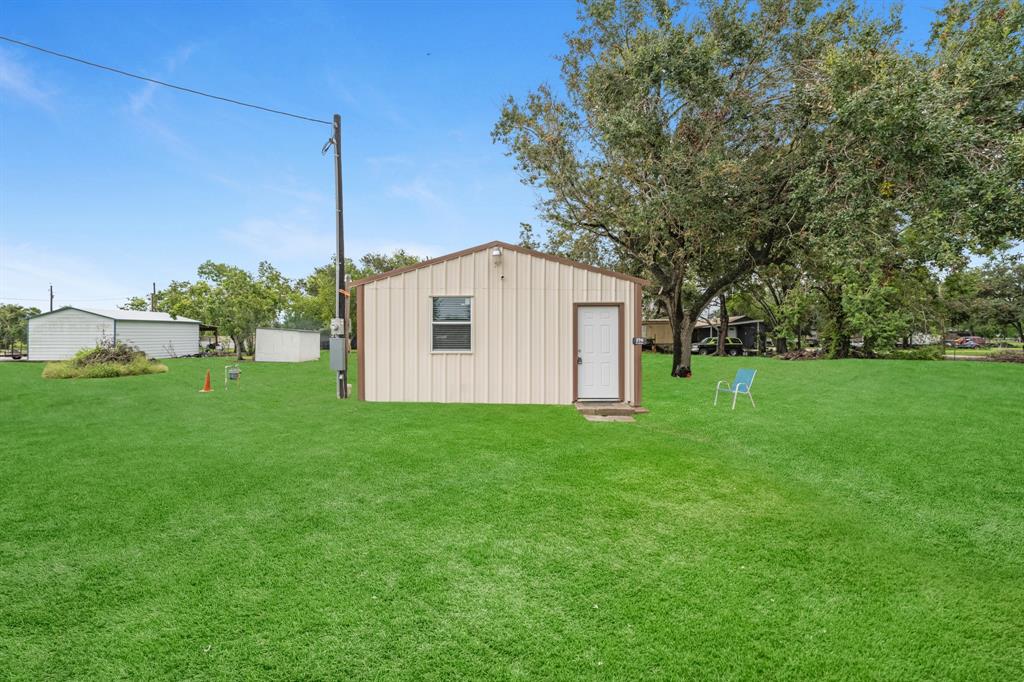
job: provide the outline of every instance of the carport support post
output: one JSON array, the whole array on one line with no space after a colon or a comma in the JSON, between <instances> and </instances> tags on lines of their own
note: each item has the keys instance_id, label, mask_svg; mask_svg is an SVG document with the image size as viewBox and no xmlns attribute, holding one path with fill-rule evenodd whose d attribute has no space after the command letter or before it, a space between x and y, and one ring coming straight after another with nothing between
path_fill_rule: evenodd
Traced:
<instances>
[{"instance_id":1,"label":"carport support post","mask_svg":"<svg viewBox=\"0 0 1024 682\"><path fill-rule=\"evenodd\" d=\"M343 347L342 369L338 370L337 379L337 398L348 398L347 369L348 329L348 310L347 297L342 293L345 286L344 226L343 215L341 148L341 117L336 113L333 117L333 137L336 189L336 253L335 276L335 317L342 320L341 336L344 340Z\"/></svg>"}]
</instances>

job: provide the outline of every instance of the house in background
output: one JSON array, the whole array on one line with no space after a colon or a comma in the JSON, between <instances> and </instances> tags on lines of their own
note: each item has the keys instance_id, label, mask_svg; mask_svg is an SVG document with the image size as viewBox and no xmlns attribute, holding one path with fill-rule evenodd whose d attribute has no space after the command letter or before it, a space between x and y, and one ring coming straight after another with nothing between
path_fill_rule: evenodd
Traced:
<instances>
[{"instance_id":1,"label":"house in background","mask_svg":"<svg viewBox=\"0 0 1024 682\"><path fill-rule=\"evenodd\" d=\"M497 241L353 282L357 304L358 398L374 401L571 404L582 400L641 404L640 346L632 343L640 335L642 279Z\"/></svg>"},{"instance_id":2,"label":"house in background","mask_svg":"<svg viewBox=\"0 0 1024 682\"><path fill-rule=\"evenodd\" d=\"M766 338L768 330L763 320L741 315L729 317L727 336L740 339L743 343L744 348L750 350L757 349L759 345L759 338ZM713 318L709 320L702 320L695 324L692 343L697 343L710 337L717 337L720 329L720 318Z\"/></svg>"},{"instance_id":3,"label":"house in background","mask_svg":"<svg viewBox=\"0 0 1024 682\"><path fill-rule=\"evenodd\" d=\"M770 330L763 320L751 318L743 315L729 317L728 336L738 338L742 341L744 348L750 350L759 348L759 338L766 338ZM654 318L643 321L642 336L649 339L655 350L664 351L671 350L672 344L671 327L668 318ZM720 326L718 318L700 319L694 327L692 335L691 344L696 344L703 340L713 336L717 336Z\"/></svg>"},{"instance_id":4,"label":"house in background","mask_svg":"<svg viewBox=\"0 0 1024 682\"><path fill-rule=\"evenodd\" d=\"M199 351L200 322L159 312L97 309L68 306L32 317L28 322L28 360L33 361L66 360L83 348L95 347L103 338L123 342L137 347L151 358L164 358L196 355Z\"/></svg>"}]
</instances>

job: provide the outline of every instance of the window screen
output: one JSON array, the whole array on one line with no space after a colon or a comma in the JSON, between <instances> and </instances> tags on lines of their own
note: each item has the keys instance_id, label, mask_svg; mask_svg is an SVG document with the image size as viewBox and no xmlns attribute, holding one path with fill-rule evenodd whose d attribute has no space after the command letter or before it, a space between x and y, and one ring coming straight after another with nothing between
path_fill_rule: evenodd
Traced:
<instances>
[{"instance_id":1,"label":"window screen","mask_svg":"<svg viewBox=\"0 0 1024 682\"><path fill-rule=\"evenodd\" d=\"M434 297L432 303L432 351L471 351L472 347L472 299L468 297Z\"/></svg>"}]
</instances>

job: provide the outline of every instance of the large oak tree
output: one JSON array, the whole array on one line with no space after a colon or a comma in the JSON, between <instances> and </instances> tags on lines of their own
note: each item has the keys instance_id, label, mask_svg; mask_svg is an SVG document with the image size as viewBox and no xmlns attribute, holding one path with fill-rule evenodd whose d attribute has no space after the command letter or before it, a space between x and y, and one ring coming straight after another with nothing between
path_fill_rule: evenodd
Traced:
<instances>
[{"instance_id":1,"label":"large oak tree","mask_svg":"<svg viewBox=\"0 0 1024 682\"><path fill-rule=\"evenodd\" d=\"M680 6L654 0L591 0L581 5L579 30L568 37L568 51L562 58L562 90L544 84L521 101L510 97L494 130L494 138L506 145L526 183L542 189L540 209L555 243L597 239L616 251L620 265L648 275L673 327L673 374L688 366L691 328L709 302L759 267L798 260L826 265L819 278L842 302L846 283L862 257L909 247L926 263L1008 234L1019 202L1020 184L1007 191L1005 183L1019 177L1020 138L1013 133L1019 114L1017 55L1013 43L1020 2L1006 3L1012 11L989 11L1000 2L950 2L939 26L933 55L914 54L900 47L898 20L866 17L852 2L827 4L813 0L708 0L696 14L684 14ZM979 79L984 68L997 70L992 87Z\"/></svg>"}]
</instances>

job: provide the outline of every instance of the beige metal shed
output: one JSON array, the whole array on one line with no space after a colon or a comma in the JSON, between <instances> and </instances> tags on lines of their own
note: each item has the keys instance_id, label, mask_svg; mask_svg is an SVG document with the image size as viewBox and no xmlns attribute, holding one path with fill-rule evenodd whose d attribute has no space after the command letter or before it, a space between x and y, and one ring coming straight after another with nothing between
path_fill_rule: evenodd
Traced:
<instances>
[{"instance_id":1,"label":"beige metal shed","mask_svg":"<svg viewBox=\"0 0 1024 682\"><path fill-rule=\"evenodd\" d=\"M358 398L373 401L570 404L579 401L624 402L639 406L641 398L640 342L642 279L497 241L489 243L354 282L357 305Z\"/></svg>"},{"instance_id":2,"label":"beige metal shed","mask_svg":"<svg viewBox=\"0 0 1024 682\"><path fill-rule=\"evenodd\" d=\"M254 361L259 362L300 362L315 361L320 359L320 331L312 330L277 328L257 328L256 332Z\"/></svg>"}]
</instances>

